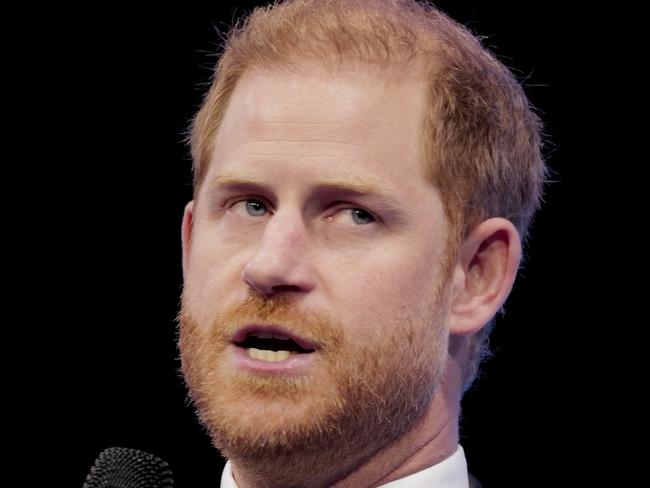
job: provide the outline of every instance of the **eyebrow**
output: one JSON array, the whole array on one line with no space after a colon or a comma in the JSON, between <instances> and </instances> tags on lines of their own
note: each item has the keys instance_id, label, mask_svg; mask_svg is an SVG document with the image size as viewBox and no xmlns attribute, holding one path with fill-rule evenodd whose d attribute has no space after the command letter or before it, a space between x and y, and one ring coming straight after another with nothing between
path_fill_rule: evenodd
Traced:
<instances>
[{"instance_id":1,"label":"eyebrow","mask_svg":"<svg viewBox=\"0 0 650 488\"><path fill-rule=\"evenodd\" d=\"M332 190L336 190L351 194L362 196L366 195L373 196L398 204L399 200L379 189L378 185L374 182L355 179L348 179L326 178L318 182L315 186L320 189ZM210 184L210 190L256 187L266 187L266 184L252 177L242 177L237 175L225 174L215 177Z\"/></svg>"},{"instance_id":2,"label":"eyebrow","mask_svg":"<svg viewBox=\"0 0 650 488\"><path fill-rule=\"evenodd\" d=\"M339 178L325 178L318 181L314 186L318 192L329 192L361 197L364 196L375 198L384 211L389 211L399 215L404 213L403 207L404 202L392 195L380 189L379 185L382 180L371 180L352 177L343 179ZM208 189L209 193L222 190L226 190L253 191L260 188L268 188L268 184L259 180L253 176L234 174L224 174L218 176L211 180Z\"/></svg>"}]
</instances>

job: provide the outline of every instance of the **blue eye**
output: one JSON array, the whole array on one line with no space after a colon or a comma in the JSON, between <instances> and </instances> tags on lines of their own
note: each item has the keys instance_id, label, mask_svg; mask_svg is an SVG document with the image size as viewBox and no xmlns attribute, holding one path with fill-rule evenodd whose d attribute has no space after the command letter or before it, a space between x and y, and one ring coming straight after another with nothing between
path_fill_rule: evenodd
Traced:
<instances>
[{"instance_id":1,"label":"blue eye","mask_svg":"<svg viewBox=\"0 0 650 488\"><path fill-rule=\"evenodd\" d=\"M354 208L348 210L352 210L352 217L354 222L360 225L366 225L376 220L371 214L366 211L359 209Z\"/></svg>"},{"instance_id":2,"label":"blue eye","mask_svg":"<svg viewBox=\"0 0 650 488\"><path fill-rule=\"evenodd\" d=\"M264 202L258 199L249 198L234 202L231 207L235 212L243 216L256 217L263 217L268 213L268 209ZM343 215L348 215L355 226L366 226L378 220L371 213L360 208L349 207L340 209L337 213L339 217L328 217L327 220L342 223ZM242 204L244 204L244 208L245 216L242 212Z\"/></svg>"},{"instance_id":3,"label":"blue eye","mask_svg":"<svg viewBox=\"0 0 650 488\"><path fill-rule=\"evenodd\" d=\"M378 220L376 217L369 212L360 208L348 207L346 208L341 208L334 216L330 216L326 218L327 221L334 222L346 225L350 225L348 216L350 216L354 226L366 226ZM344 214L347 217L343 217Z\"/></svg>"},{"instance_id":4,"label":"blue eye","mask_svg":"<svg viewBox=\"0 0 650 488\"><path fill-rule=\"evenodd\" d=\"M264 215L268 211L265 205L262 201L255 199L247 199L236 202L231 206L234 208L243 202L245 205L245 210L248 215L254 217L260 217Z\"/></svg>"}]
</instances>

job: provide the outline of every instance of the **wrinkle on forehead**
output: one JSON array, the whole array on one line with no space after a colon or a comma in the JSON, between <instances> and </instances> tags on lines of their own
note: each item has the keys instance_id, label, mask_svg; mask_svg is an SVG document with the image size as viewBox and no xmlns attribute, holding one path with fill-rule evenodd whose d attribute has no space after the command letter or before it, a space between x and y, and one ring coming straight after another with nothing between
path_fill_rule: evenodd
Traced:
<instances>
[{"instance_id":1,"label":"wrinkle on forehead","mask_svg":"<svg viewBox=\"0 0 650 488\"><path fill-rule=\"evenodd\" d=\"M286 150L288 155L307 157L323 154L342 159L358 151L358 157L382 157L400 160L407 158L421 158L421 140L426 100L426 85L425 80L408 73L401 77L385 72L380 76L365 72L348 72L344 70L336 73L298 73L250 71L244 74L235 89L215 143L213 157L224 156L224 152L272 154ZM416 141L416 144L405 143L404 148L385 140L387 132L396 141Z\"/></svg>"}]
</instances>

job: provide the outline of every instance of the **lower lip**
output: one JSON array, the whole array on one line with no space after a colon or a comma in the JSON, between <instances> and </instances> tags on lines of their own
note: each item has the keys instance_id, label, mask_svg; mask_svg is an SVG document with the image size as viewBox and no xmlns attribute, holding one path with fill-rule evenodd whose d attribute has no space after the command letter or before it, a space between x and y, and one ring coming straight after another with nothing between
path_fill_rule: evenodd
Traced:
<instances>
[{"instance_id":1,"label":"lower lip","mask_svg":"<svg viewBox=\"0 0 650 488\"><path fill-rule=\"evenodd\" d=\"M234 363L238 368L249 372L261 374L272 374L295 375L306 373L316 359L318 352L291 354L289 358L280 361L272 362L256 359L249 356L244 348L231 344L228 348L231 357Z\"/></svg>"}]
</instances>

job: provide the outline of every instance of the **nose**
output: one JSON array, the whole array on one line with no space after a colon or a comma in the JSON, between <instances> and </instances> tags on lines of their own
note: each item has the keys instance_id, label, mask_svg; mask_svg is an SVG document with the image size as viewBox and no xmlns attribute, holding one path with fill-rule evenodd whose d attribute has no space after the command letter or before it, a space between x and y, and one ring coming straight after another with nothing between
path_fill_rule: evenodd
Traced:
<instances>
[{"instance_id":1,"label":"nose","mask_svg":"<svg viewBox=\"0 0 650 488\"><path fill-rule=\"evenodd\" d=\"M262 238L242 270L242 279L249 286L265 296L272 296L287 292L308 292L314 288L313 275L310 260L308 256L308 238L307 231L300 216L276 213L266 225Z\"/></svg>"}]
</instances>

